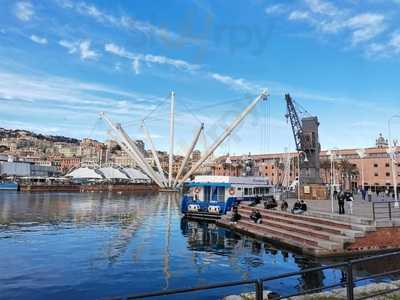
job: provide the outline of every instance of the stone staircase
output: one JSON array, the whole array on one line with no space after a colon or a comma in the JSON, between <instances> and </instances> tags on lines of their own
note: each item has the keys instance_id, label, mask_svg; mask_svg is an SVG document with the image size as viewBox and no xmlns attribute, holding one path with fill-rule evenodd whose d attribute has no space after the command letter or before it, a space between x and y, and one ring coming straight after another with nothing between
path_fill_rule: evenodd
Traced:
<instances>
[{"instance_id":1,"label":"stone staircase","mask_svg":"<svg viewBox=\"0 0 400 300\"><path fill-rule=\"evenodd\" d=\"M302 215L297 215L277 210L269 210L257 207L262 215L262 224L256 224L249 218L253 207L246 205L240 205L239 209L239 213L242 217L240 221L235 224L230 224L231 214L229 214L216 222L220 225L265 239L278 242L298 249L305 253L311 254L317 256L325 256L343 254L346 250L346 246L354 242L356 238L364 237L368 232L377 230L371 220L349 216L332 215L327 213L315 212L308 212Z\"/></svg>"}]
</instances>

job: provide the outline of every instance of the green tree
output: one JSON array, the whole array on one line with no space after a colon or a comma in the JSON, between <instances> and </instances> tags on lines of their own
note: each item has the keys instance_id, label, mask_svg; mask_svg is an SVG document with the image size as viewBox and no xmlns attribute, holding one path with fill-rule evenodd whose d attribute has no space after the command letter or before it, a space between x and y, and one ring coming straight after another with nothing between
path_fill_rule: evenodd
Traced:
<instances>
[{"instance_id":1,"label":"green tree","mask_svg":"<svg viewBox=\"0 0 400 300\"><path fill-rule=\"evenodd\" d=\"M351 182L352 184L352 178L358 175L359 173L359 171L356 165L352 164L349 160L345 159L344 159L342 160L341 160L338 167L342 178L344 178L345 182L345 188L350 188L352 187Z\"/></svg>"}]
</instances>

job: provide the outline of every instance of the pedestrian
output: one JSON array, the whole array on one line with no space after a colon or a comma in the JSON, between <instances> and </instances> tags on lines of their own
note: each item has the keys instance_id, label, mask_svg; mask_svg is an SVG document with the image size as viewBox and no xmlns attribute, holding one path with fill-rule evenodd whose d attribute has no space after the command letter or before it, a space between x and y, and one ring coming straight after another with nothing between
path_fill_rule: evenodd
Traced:
<instances>
[{"instance_id":1,"label":"pedestrian","mask_svg":"<svg viewBox=\"0 0 400 300\"><path fill-rule=\"evenodd\" d=\"M361 191L362 196L362 200L365 201L366 199L366 192L365 188L362 188Z\"/></svg>"},{"instance_id":2,"label":"pedestrian","mask_svg":"<svg viewBox=\"0 0 400 300\"><path fill-rule=\"evenodd\" d=\"M334 200L337 200L337 196L338 192L337 193L336 187L333 192L333 196Z\"/></svg>"},{"instance_id":3,"label":"pedestrian","mask_svg":"<svg viewBox=\"0 0 400 300\"><path fill-rule=\"evenodd\" d=\"M348 194L346 198L346 202L348 203L349 208L349 212L352 216L353 212L353 201L354 199L352 194Z\"/></svg>"},{"instance_id":4,"label":"pedestrian","mask_svg":"<svg viewBox=\"0 0 400 300\"><path fill-rule=\"evenodd\" d=\"M337 198L338 198L339 214L345 214L344 205L345 199L345 195L343 191L341 189L340 192L338 194Z\"/></svg>"},{"instance_id":5,"label":"pedestrian","mask_svg":"<svg viewBox=\"0 0 400 300\"><path fill-rule=\"evenodd\" d=\"M372 192L369 188L368 193L368 201L371 202L372 200Z\"/></svg>"}]
</instances>

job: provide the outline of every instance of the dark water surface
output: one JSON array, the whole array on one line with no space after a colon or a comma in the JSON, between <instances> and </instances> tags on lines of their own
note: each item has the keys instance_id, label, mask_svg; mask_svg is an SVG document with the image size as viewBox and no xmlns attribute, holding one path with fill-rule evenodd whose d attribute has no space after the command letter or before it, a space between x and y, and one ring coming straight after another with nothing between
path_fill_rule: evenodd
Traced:
<instances>
[{"instance_id":1,"label":"dark water surface","mask_svg":"<svg viewBox=\"0 0 400 300\"><path fill-rule=\"evenodd\" d=\"M256 241L246 236L238 235L210 224L181 220L179 209L179 197L167 194L145 194L69 193L34 193L0 192L0 299L101 299L169 288L190 287L205 284L269 276L319 266L333 261L318 261L277 248L269 244ZM332 284L342 280L341 270L335 270L304 275L266 284L266 288L283 294L303 289ZM197 293L179 297L181 299L221 299L223 295L252 290L251 286L240 288L231 288ZM376 264L356 271L360 276L369 274L376 269ZM161 299L174 299L178 297L165 297Z\"/></svg>"}]
</instances>

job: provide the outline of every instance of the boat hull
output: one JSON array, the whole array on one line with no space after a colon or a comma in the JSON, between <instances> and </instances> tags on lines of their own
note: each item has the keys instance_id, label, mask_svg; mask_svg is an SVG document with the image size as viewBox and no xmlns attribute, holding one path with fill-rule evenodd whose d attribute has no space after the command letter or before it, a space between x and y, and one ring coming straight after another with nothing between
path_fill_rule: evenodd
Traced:
<instances>
[{"instance_id":1,"label":"boat hull","mask_svg":"<svg viewBox=\"0 0 400 300\"><path fill-rule=\"evenodd\" d=\"M10 182L12 183L0 183L0 191L3 190L12 190L17 191L18 189L18 184L14 182Z\"/></svg>"}]
</instances>

